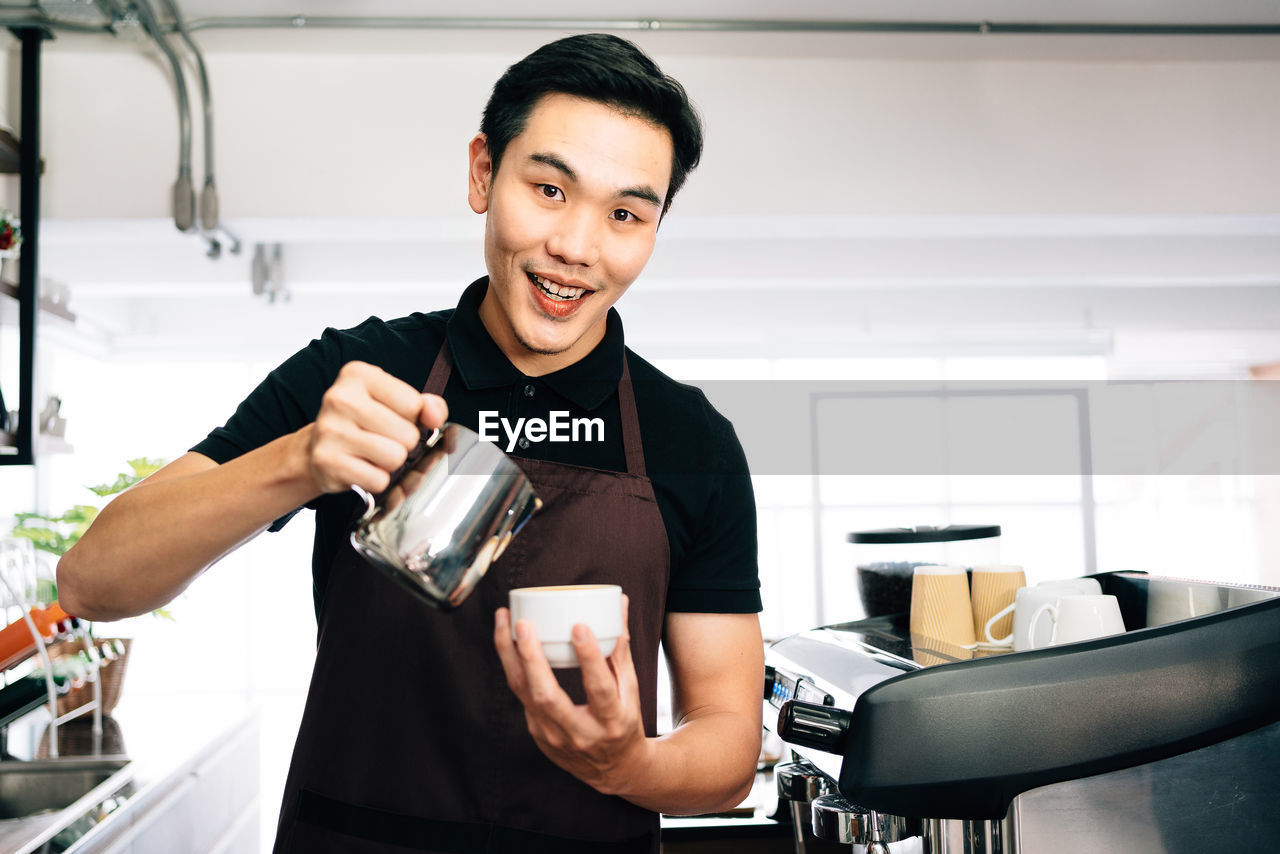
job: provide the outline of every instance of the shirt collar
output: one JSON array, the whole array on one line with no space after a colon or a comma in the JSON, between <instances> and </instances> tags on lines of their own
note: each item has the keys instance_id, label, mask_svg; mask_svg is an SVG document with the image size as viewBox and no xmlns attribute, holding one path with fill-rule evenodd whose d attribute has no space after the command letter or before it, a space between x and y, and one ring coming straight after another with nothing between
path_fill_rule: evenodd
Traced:
<instances>
[{"instance_id":1,"label":"shirt collar","mask_svg":"<svg viewBox=\"0 0 1280 854\"><path fill-rule=\"evenodd\" d=\"M446 334L459 375L468 390L511 386L525 379L492 339L479 316L479 308L488 287L488 276L475 281L465 289L452 316L448 321ZM607 313L605 334L601 342L580 360L558 371L538 378L558 394L585 410L595 410L616 390L622 374L624 339L621 318L611 307Z\"/></svg>"}]
</instances>

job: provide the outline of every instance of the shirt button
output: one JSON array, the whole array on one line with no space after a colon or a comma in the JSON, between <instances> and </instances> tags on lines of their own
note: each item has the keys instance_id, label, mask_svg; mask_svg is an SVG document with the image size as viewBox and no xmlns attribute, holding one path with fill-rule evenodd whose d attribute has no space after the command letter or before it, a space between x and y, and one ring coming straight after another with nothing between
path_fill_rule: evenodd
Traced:
<instances>
[{"instance_id":1,"label":"shirt button","mask_svg":"<svg viewBox=\"0 0 1280 854\"><path fill-rule=\"evenodd\" d=\"M519 447L523 450L529 448L530 444L530 440L525 436L521 436L517 443Z\"/></svg>"},{"instance_id":2,"label":"shirt button","mask_svg":"<svg viewBox=\"0 0 1280 854\"><path fill-rule=\"evenodd\" d=\"M526 398L530 398L534 397L535 393L535 387L531 384L526 384L523 389L523 393Z\"/></svg>"}]
</instances>

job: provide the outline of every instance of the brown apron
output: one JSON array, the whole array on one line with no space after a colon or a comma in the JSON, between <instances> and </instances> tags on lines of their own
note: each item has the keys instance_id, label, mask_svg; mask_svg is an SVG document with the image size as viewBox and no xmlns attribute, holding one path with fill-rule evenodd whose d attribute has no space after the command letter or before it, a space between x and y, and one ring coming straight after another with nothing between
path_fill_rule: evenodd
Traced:
<instances>
[{"instance_id":1,"label":"brown apron","mask_svg":"<svg viewBox=\"0 0 1280 854\"><path fill-rule=\"evenodd\" d=\"M657 660L669 573L669 547L665 528L645 466L631 380L625 360L618 389L626 473L516 458L544 504L464 603L452 613L441 613L418 601L366 563L345 542L333 563L323 600L315 668L286 784L275 849L276 854L396 854L412 852L657 852L658 815L615 796L603 795L554 765L539 750L528 732L521 704L508 687L492 639L494 610L506 604L511 588L550 584L619 583L630 598L629 626L647 736L655 736ZM454 364L446 342L436 359L423 391L442 395ZM586 702L578 670L556 670L560 682L577 703Z\"/></svg>"}]
</instances>

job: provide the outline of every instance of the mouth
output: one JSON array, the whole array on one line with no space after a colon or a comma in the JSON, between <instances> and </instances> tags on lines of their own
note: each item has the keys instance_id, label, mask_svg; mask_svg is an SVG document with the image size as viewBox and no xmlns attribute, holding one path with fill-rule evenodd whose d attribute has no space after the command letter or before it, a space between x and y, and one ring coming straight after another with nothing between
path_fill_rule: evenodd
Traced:
<instances>
[{"instance_id":1,"label":"mouth","mask_svg":"<svg viewBox=\"0 0 1280 854\"><path fill-rule=\"evenodd\" d=\"M578 300L592 292L583 287L573 287L559 284L553 281L538 276L532 273L526 273L529 279L544 295L553 300L567 302Z\"/></svg>"},{"instance_id":2,"label":"mouth","mask_svg":"<svg viewBox=\"0 0 1280 854\"><path fill-rule=\"evenodd\" d=\"M544 313L557 317L565 317L575 312L593 291L588 288L561 284L529 272L525 273L532 287L532 291Z\"/></svg>"}]
</instances>

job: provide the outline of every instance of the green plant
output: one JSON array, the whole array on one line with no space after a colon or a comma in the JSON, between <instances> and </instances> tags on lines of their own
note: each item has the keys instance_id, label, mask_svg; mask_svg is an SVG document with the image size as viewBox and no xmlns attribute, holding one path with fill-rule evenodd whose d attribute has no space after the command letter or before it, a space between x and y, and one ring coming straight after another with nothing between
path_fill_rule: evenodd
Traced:
<instances>
[{"instance_id":1,"label":"green plant","mask_svg":"<svg viewBox=\"0 0 1280 854\"><path fill-rule=\"evenodd\" d=\"M34 548L60 557L77 542L100 512L100 507L89 504L78 504L56 516L32 512L15 513L16 525L11 532L12 536L28 539L33 543ZM101 498L108 498L124 491L164 466L164 460L148 458L138 458L126 461L131 471L119 473L113 482L86 488ZM56 586L49 580L47 589L40 590L41 599L56 599ZM172 614L164 608L152 612L157 616L172 620Z\"/></svg>"}]
</instances>

